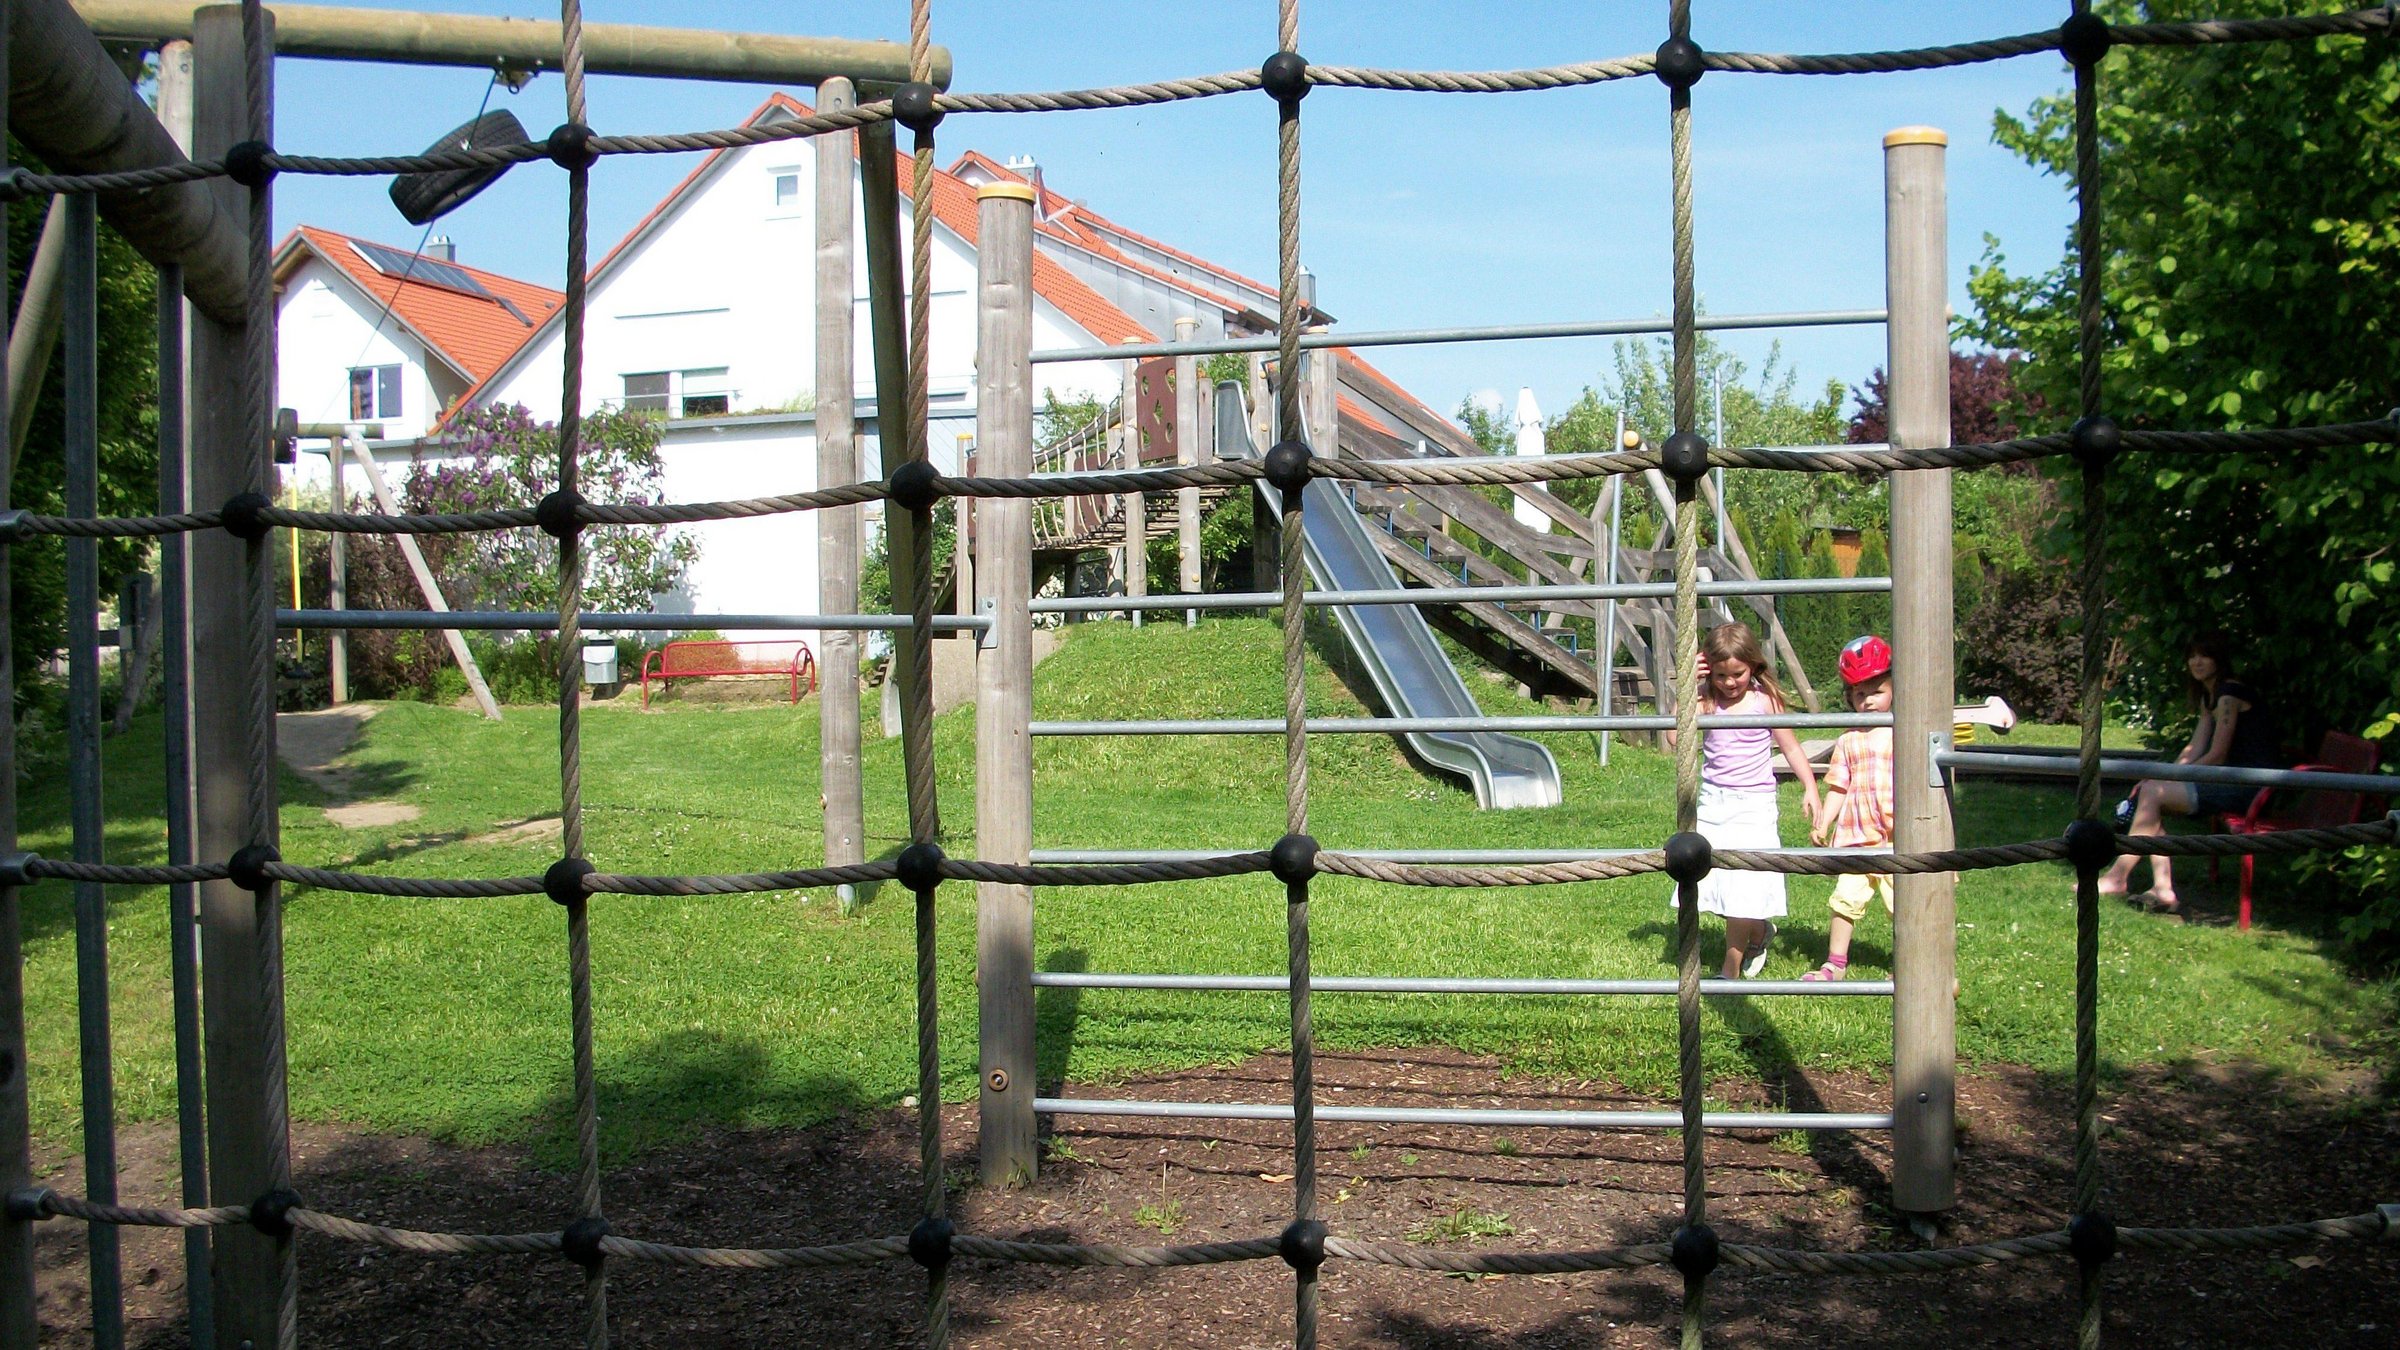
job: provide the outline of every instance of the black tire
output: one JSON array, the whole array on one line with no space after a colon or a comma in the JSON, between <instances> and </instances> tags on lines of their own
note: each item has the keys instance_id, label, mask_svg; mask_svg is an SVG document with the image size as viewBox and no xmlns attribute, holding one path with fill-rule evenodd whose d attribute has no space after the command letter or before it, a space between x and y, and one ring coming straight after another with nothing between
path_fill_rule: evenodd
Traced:
<instances>
[{"instance_id":1,"label":"black tire","mask_svg":"<svg viewBox=\"0 0 2400 1350\"><path fill-rule=\"evenodd\" d=\"M389 191L393 203L411 224L425 225L465 203L503 175L513 165L506 163L476 167L396 176ZM509 112L497 110L457 128L430 146L426 154L461 148L489 148L522 144L528 139L520 122Z\"/></svg>"}]
</instances>

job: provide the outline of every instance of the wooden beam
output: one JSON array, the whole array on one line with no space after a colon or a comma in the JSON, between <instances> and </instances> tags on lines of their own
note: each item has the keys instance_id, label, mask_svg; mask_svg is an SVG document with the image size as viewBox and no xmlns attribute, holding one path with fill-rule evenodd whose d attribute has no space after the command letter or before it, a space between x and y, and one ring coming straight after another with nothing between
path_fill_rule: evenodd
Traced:
<instances>
[{"instance_id":1,"label":"wooden beam","mask_svg":"<svg viewBox=\"0 0 2400 1350\"><path fill-rule=\"evenodd\" d=\"M502 720L500 710L460 630L443 629L443 637L484 715L492 721ZM448 612L449 606L414 537L405 533L392 536L407 562L428 610ZM385 514L400 514L400 507L364 439L349 438L348 448L362 469L379 508Z\"/></svg>"},{"instance_id":2,"label":"wooden beam","mask_svg":"<svg viewBox=\"0 0 2400 1350\"><path fill-rule=\"evenodd\" d=\"M809 151L815 158L815 359L817 486L822 488L860 481L854 407L856 337L852 218L856 161L853 136L811 138ZM824 858L827 866L845 866L865 861L861 769L860 634L829 630L820 636L820 763ZM863 507L835 507L816 512L820 609L828 615L857 612ZM818 109L835 110L856 105L851 81L831 78L818 86ZM855 904L856 887L841 887L838 897L845 912Z\"/></svg>"}]
</instances>

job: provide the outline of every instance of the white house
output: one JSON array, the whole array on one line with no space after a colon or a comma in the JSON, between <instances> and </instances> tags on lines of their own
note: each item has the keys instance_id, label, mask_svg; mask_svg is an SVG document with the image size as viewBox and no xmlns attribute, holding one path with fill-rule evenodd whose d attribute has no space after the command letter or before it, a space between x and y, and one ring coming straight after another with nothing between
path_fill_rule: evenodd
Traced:
<instances>
[{"instance_id":1,"label":"white house","mask_svg":"<svg viewBox=\"0 0 2400 1350\"><path fill-rule=\"evenodd\" d=\"M789 493L815 488L814 139L801 138L716 152L704 159L591 271L581 388L586 405L649 408L665 416L662 451L668 500L695 501ZM391 249L303 227L284 246L282 397L306 421L383 420L382 459L438 453L439 416L460 407L518 403L543 420L560 414L563 314L559 294L441 260L431 272ZM1177 318L1196 318L1202 338L1271 331L1274 289L1126 229L1040 184L1040 169L967 153L935 177L929 452L940 469L956 471L960 444L973 433L977 187L999 179L1031 180L1041 187L1034 278L1034 348L1095 348L1096 360L1037 366L1035 399L1114 395L1123 366L1097 353L1119 343L1170 338ZM661 598L661 609L701 613L797 613L817 610L816 512L693 526L702 548L682 595ZM882 474L875 424L862 198L853 188L855 389L862 477ZM809 114L807 106L778 93L754 112L747 124L773 124ZM908 238L910 162L900 157L901 235ZM388 413L382 398L388 371L399 392ZM1432 413L1392 388L1420 416Z\"/></svg>"}]
</instances>

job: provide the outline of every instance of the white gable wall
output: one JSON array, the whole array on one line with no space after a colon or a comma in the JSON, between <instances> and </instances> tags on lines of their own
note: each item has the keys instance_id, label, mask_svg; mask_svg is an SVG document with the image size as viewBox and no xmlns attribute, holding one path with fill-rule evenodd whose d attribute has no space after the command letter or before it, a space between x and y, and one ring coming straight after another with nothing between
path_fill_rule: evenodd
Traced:
<instances>
[{"instance_id":1,"label":"white gable wall","mask_svg":"<svg viewBox=\"0 0 2400 1350\"><path fill-rule=\"evenodd\" d=\"M464 380L442 360L434 357L429 371L427 349L394 318L384 315L382 299L368 294L347 276L311 254L288 277L278 304L278 403L294 409L302 423L334 423L350 420L350 370L359 367L402 366L402 408L399 417L381 417L387 438L410 438L424 434L449 400L464 392Z\"/></svg>"}]
</instances>

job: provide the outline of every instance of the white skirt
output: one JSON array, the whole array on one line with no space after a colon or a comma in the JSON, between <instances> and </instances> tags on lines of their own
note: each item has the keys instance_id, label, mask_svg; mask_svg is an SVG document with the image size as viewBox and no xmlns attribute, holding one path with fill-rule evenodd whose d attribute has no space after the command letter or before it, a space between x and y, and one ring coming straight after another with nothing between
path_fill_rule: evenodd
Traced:
<instances>
[{"instance_id":1,"label":"white skirt","mask_svg":"<svg viewBox=\"0 0 2400 1350\"><path fill-rule=\"evenodd\" d=\"M1750 791L1725 789L1702 783L1697 805L1697 829L1716 850L1759 850L1779 848L1777 794L1772 790ZM1719 868L1714 869L1698 884L1700 912L1747 919L1782 918L1787 912L1784 878L1781 873ZM1671 906L1680 904L1679 888L1670 897Z\"/></svg>"}]
</instances>

